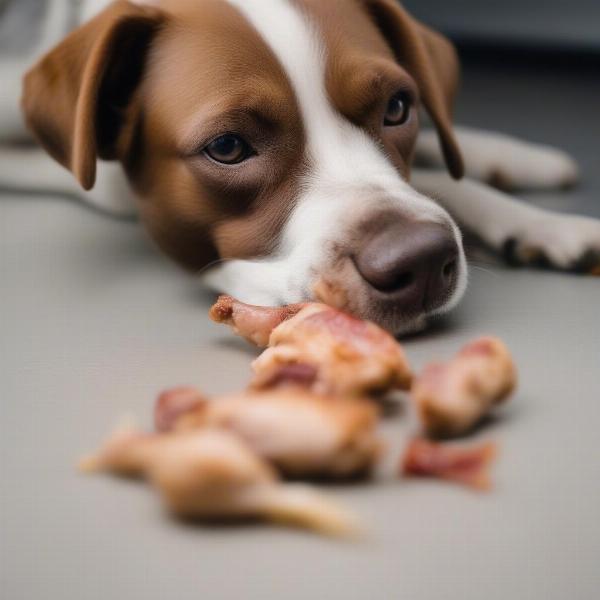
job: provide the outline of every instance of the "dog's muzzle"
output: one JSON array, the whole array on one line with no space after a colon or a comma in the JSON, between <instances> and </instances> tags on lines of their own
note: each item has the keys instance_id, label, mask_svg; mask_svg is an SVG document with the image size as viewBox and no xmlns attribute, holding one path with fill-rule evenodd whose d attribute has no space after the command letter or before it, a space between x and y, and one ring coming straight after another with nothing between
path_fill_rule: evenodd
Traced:
<instances>
[{"instance_id":1,"label":"dog's muzzle","mask_svg":"<svg viewBox=\"0 0 600 600\"><path fill-rule=\"evenodd\" d=\"M416 315L421 313L434 311L446 303L456 290L459 273L459 248L452 231L444 225L430 222L399 221L387 223L369 235L362 243L353 257L356 269L375 295L393 303L397 311L407 315Z\"/></svg>"}]
</instances>

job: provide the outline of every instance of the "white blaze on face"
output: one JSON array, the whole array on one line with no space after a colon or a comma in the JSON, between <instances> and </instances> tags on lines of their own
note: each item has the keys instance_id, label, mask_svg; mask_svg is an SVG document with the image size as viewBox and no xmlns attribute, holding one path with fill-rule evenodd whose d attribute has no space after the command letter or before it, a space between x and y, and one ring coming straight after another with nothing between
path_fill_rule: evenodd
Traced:
<instances>
[{"instance_id":1,"label":"white blaze on face","mask_svg":"<svg viewBox=\"0 0 600 600\"><path fill-rule=\"evenodd\" d=\"M290 81L298 103L306 138L306 152L310 167L302 184L299 198L284 230L278 250L271 258L255 261L232 261L210 270L206 276L209 285L233 295L244 301L271 305L297 302L310 298L312 284L327 258L326 251L331 242L341 239L352 221L386 209L397 210L399 215L425 221L444 223L453 228L460 248L460 233L446 212L433 201L418 193L403 179L373 139L341 116L332 105L326 90L326 51L316 25L288 0L227 0L241 12L258 32L277 58ZM457 298L464 290L464 282L457 293Z\"/></svg>"}]
</instances>

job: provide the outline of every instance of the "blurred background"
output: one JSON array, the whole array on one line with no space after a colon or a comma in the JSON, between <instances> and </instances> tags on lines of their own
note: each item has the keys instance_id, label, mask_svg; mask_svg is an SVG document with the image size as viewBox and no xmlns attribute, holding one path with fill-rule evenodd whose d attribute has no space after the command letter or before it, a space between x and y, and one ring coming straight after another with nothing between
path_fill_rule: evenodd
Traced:
<instances>
[{"instance_id":1,"label":"blurred background","mask_svg":"<svg viewBox=\"0 0 600 600\"><path fill-rule=\"evenodd\" d=\"M136 222L109 218L61 195L17 193L4 187L0 178L0 520L0 599L137 599L156 600L282 598L445 600L597 600L600 596L600 463L598 459L600 323L600 287L598 279L484 263L473 264L467 296L445 327L403 341L416 370L435 357L449 357L464 341L486 332L501 336L513 351L520 371L520 389L511 406L481 434L501 443L501 456L494 474L498 487L485 498L449 486L378 481L374 486L332 486L327 491L367 518L371 536L364 543L343 545L270 528L193 528L170 522L143 488L102 479L82 480L73 470L77 457L100 441L121 413L146 414L158 390L181 383L197 384L210 393L222 393L245 385L250 349L231 340L205 317L211 299L192 276L186 278L150 244ZM404 5L427 24L447 34L457 44L463 64L463 85L456 106L456 122L559 147L573 155L581 167L581 183L573 190L520 194L525 201L555 210L600 216L600 0L405 0ZM27 52L37 42L35 32L23 36L21 25L37 20L45 3L41 0L0 0L0 96L18 99L20 93L2 78L3 57L17 55L29 63ZM403 420L387 426L397 441L411 432Z\"/></svg>"},{"instance_id":2,"label":"blurred background","mask_svg":"<svg viewBox=\"0 0 600 600\"><path fill-rule=\"evenodd\" d=\"M505 0L501 2L493 2L489 0L455 0L451 2L440 0L409 0L402 3L415 15L447 34L463 47L472 47L478 46L488 49L500 46L525 48L536 51L569 52L600 53L600 3L596 0L574 0L567 2L563 0Z\"/></svg>"},{"instance_id":3,"label":"blurred background","mask_svg":"<svg viewBox=\"0 0 600 600\"><path fill-rule=\"evenodd\" d=\"M600 216L600 147L595 140L600 139L600 116L597 105L600 94L600 3L596 0L505 0L501 2L470 0L406 0L403 4L417 17L450 37L458 48L463 68L463 82L456 109L456 122L499 131L533 141L557 146L573 154L582 168L582 184L567 194L530 193L526 195L527 201L549 208Z\"/></svg>"}]
</instances>

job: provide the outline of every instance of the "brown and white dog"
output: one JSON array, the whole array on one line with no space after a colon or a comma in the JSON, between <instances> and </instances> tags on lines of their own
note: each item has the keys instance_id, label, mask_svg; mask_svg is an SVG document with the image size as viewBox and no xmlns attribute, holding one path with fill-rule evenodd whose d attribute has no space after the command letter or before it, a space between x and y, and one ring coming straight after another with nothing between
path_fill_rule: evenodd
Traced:
<instances>
[{"instance_id":1,"label":"brown and white dog","mask_svg":"<svg viewBox=\"0 0 600 600\"><path fill-rule=\"evenodd\" d=\"M554 268L575 269L600 262L600 222L587 218L552 214L523 204L479 182L497 181L510 188L552 188L575 182L578 172L573 162L562 152L475 130L453 130L450 114L460 71L454 49L446 39L415 20L394 0L175 0L84 2L81 25L38 61L26 76L22 104L29 128L49 154L72 173L85 191L79 194L94 205L119 213L132 204L157 244L180 264L199 272L211 286L247 302L274 305L310 300L318 280L344 290L351 310L399 334L422 327L429 316L447 311L459 301L467 284L467 267L458 223L477 234L487 245L498 251L507 248L524 264L544 256ZM72 189L63 174L37 159L40 185L63 190ZM14 162L22 160L14 153L5 158L0 181L18 184ZM437 168L445 163L454 180L440 170L411 170L414 156ZM419 108L428 115L436 131L419 132Z\"/></svg>"}]
</instances>

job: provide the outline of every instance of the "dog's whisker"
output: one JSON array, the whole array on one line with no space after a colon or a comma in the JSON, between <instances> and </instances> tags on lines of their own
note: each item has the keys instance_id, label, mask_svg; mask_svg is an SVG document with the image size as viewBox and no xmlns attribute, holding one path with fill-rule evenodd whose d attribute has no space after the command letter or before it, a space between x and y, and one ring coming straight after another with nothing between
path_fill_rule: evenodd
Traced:
<instances>
[{"instance_id":1,"label":"dog's whisker","mask_svg":"<svg viewBox=\"0 0 600 600\"><path fill-rule=\"evenodd\" d=\"M225 264L234 260L229 258L221 258L213 261L203 267L194 273L196 276L200 276L210 269L219 265Z\"/></svg>"},{"instance_id":2,"label":"dog's whisker","mask_svg":"<svg viewBox=\"0 0 600 600\"><path fill-rule=\"evenodd\" d=\"M491 270L486 268L479 265L470 263L469 266L472 269L474 269L496 277L498 277L498 274Z\"/></svg>"}]
</instances>

